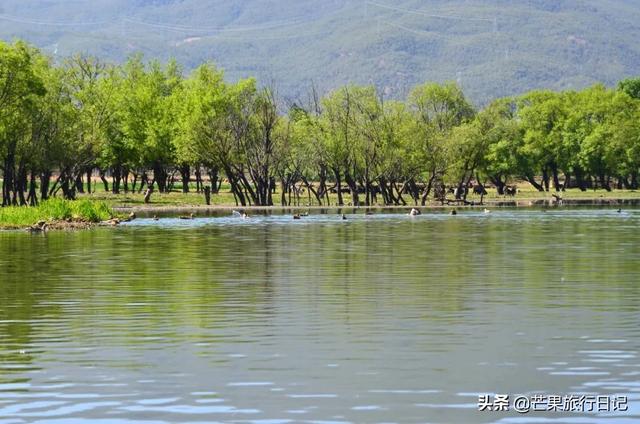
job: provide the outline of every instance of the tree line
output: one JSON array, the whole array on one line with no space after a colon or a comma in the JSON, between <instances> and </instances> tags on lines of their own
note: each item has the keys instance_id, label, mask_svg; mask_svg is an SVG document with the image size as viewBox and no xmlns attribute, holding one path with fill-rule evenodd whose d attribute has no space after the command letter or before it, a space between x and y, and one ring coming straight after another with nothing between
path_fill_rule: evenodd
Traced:
<instances>
[{"instance_id":1,"label":"tree line","mask_svg":"<svg viewBox=\"0 0 640 424\"><path fill-rule=\"evenodd\" d=\"M302 187L314 204L329 205L331 193L337 194L337 204L344 204L347 193L354 205L425 203L430 199L443 199L448 188L458 200L466 201L469 187L490 185L503 195L514 181L526 180L539 191L560 191L568 188L591 189L638 189L640 166L640 78L622 81L615 90L599 84L582 90L563 91L535 90L520 96L497 99L481 109L474 107L456 83L427 83L416 86L403 101L386 99L374 86L345 86L323 96L311 87L306 98L281 100L273 86L261 86L252 78L230 83L213 63L205 63L187 75L177 62L145 61L137 54L121 65L109 64L91 56L76 55L58 63L24 42L0 43L0 172L2 176L2 205L33 205L56 194L71 199L92 188L92 175L99 174L105 190L116 193L149 189L165 192L174 189L177 181L185 193L194 179L198 190L218 191L224 179L229 185L238 205L289 205L298 201Z\"/></svg>"}]
</instances>

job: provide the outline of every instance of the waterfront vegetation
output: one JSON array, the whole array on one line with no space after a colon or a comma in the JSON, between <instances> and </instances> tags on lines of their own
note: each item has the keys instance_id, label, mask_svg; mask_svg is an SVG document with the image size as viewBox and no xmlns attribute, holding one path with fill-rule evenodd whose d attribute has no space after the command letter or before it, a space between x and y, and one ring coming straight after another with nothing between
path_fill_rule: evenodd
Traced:
<instances>
[{"instance_id":1,"label":"waterfront vegetation","mask_svg":"<svg viewBox=\"0 0 640 424\"><path fill-rule=\"evenodd\" d=\"M495 197L515 193L515 187L546 197L550 191L637 190L640 167L640 79L625 80L615 90L599 84L579 91L533 91L517 97L497 99L480 109L472 105L455 83L417 85L404 101L387 99L374 86L347 86L323 95L312 88L304 99L279 99L276 87L259 85L253 78L230 83L212 63L203 64L188 75L177 62L146 62L137 54L121 65L107 64L96 58L78 55L57 63L21 41L10 44L0 42L0 166L3 206L36 206L53 197L107 200L141 201L148 188L155 192L147 201L182 193L185 204L191 191L211 193L211 203L245 206L337 205L350 204L357 206L423 204L449 198L462 203L475 193L483 197L488 186ZM99 176L98 191L93 176Z\"/></svg>"},{"instance_id":2,"label":"waterfront vegetation","mask_svg":"<svg viewBox=\"0 0 640 424\"><path fill-rule=\"evenodd\" d=\"M41 202L37 206L29 207L11 206L0 208L0 228L21 228L30 226L40 221L57 223L55 222L61 222L91 224L109 220L112 216L112 209L107 203L98 201L93 201L86 199L72 201L59 198L52 198Z\"/></svg>"}]
</instances>

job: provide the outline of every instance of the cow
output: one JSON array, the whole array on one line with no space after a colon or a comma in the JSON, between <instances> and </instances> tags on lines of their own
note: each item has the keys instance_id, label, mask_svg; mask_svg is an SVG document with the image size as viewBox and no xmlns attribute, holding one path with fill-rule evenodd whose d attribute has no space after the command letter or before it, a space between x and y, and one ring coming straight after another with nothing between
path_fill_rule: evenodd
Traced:
<instances>
[{"instance_id":1,"label":"cow","mask_svg":"<svg viewBox=\"0 0 640 424\"><path fill-rule=\"evenodd\" d=\"M473 188L473 190L474 194L479 195L487 195L488 193L483 185L475 185Z\"/></svg>"},{"instance_id":2,"label":"cow","mask_svg":"<svg viewBox=\"0 0 640 424\"><path fill-rule=\"evenodd\" d=\"M504 190L505 195L508 196L514 197L517 193L517 187L513 186L506 186Z\"/></svg>"}]
</instances>

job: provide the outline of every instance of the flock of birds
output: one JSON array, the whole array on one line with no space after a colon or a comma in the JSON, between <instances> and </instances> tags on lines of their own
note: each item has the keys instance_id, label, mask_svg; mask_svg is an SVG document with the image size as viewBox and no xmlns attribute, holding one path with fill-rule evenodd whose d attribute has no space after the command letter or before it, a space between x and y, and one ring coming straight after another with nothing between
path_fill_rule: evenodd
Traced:
<instances>
[{"instance_id":1,"label":"flock of birds","mask_svg":"<svg viewBox=\"0 0 640 424\"><path fill-rule=\"evenodd\" d=\"M244 211L237 211L235 210L231 212L233 216L243 219L250 219L250 216ZM303 213L297 213L292 215L293 220L300 220L304 218L309 216L309 212ZM422 213L419 209L413 208L406 214L409 216L414 217L422 215ZM195 215L192 213L188 215L180 216L179 215L179 219L184 220L191 220L195 219ZM449 213L449 215L454 216L458 215L458 211L456 209L452 209ZM484 208L482 212L485 214L491 214L492 212L490 209ZM341 220L348 220L347 214L341 213ZM374 213L370 211L366 211L366 215L373 215ZM618 209L616 213L622 213L622 209ZM157 221L159 218L154 215L153 219Z\"/></svg>"},{"instance_id":2,"label":"flock of birds","mask_svg":"<svg viewBox=\"0 0 640 424\"><path fill-rule=\"evenodd\" d=\"M232 210L232 216L246 220L251 218L246 211L242 211ZM292 215L293 220L300 220L304 218L309 216L308 211L303 213L296 213ZM411 217L414 217L422 215L422 213L419 209L413 208L406 214ZM182 215L178 217L181 220L192 220L197 219L193 212L188 215ZM454 216L458 215L458 211L456 209L452 209L449 213L449 215ZM491 214L492 210L485 208L482 211L483 214ZM347 214L341 213L341 220L348 220ZM154 215L152 219L155 221L159 221L158 215ZM366 215L373 215L374 213L370 211L366 211ZM622 213L622 209L618 209L616 213ZM135 214L132 219L130 215L129 220L135 219ZM544 209L543 212L547 212Z\"/></svg>"},{"instance_id":3,"label":"flock of birds","mask_svg":"<svg viewBox=\"0 0 640 424\"><path fill-rule=\"evenodd\" d=\"M49 224L45 221L39 221L39 222L27 228L27 230L33 233L40 232L47 232L49 229ZM137 217L135 212L131 212L126 219L121 220L117 218L113 218L101 224L115 226L123 222L127 222L135 220ZM231 215L246 220L251 218L245 211L238 211L234 210ZM419 209L413 208L406 214L412 218L423 214ZM309 212L292 214L293 220L299 220L309 216ZM178 217L181 220L193 220L197 218L193 212L187 215L182 215ZM457 209L452 209L448 214L453 216L458 215ZM492 213L491 209L484 208L482 213L487 214ZM348 218L346 214L341 213L341 219L346 221ZM156 214L151 218L155 221L159 221L160 219ZM373 215L374 213L368 210L365 215ZM623 211L619 208L616 212L620 215ZM547 212L545 209L543 212Z\"/></svg>"}]
</instances>

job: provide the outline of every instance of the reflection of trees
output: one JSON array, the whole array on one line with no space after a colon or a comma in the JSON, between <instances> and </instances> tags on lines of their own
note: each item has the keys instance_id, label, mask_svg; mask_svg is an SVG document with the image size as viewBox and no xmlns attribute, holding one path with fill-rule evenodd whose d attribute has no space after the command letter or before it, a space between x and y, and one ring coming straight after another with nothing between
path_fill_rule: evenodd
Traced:
<instances>
[{"instance_id":1,"label":"reflection of trees","mask_svg":"<svg viewBox=\"0 0 640 424\"><path fill-rule=\"evenodd\" d=\"M30 379L19 377L27 370L32 369L35 352L31 349L34 339L34 326L44 313L43 309L38 306L50 298L52 291L48 284L43 284L52 265L50 258L45 254L47 241L44 237L27 237L23 234L12 232L0 232L0 268L2 272L0 279L0 383L25 383ZM47 316L53 318L60 316L60 307L51 303L47 308Z\"/></svg>"},{"instance_id":2,"label":"reflection of trees","mask_svg":"<svg viewBox=\"0 0 640 424\"><path fill-rule=\"evenodd\" d=\"M640 252L639 235L604 221L607 230L597 228L592 220L522 221L489 218L459 219L398 219L391 222L375 219L328 223L274 224L214 226L188 230L138 229L104 229L74 233L50 233L43 237L19 233L0 233L0 265L3 271L0 287L0 361L4 364L27 366L35 359L27 347L50 336L64 336L69 341L89 346L107 345L141 347L162 345L163 338L172 343L193 342L216 343L231 335L243 335L243 326L266 327L275 323L272 319L283 305L301 315L312 313L347 325L357 323L366 331L388 318L418 320L422 324L461 324L475 308L498 309L505 304L529 304L554 317L563 315L562 309L579 307L598 311L613 308L637 309L640 297L635 283L639 270L634 260ZM2 381L11 379L10 371L3 369Z\"/></svg>"}]
</instances>

